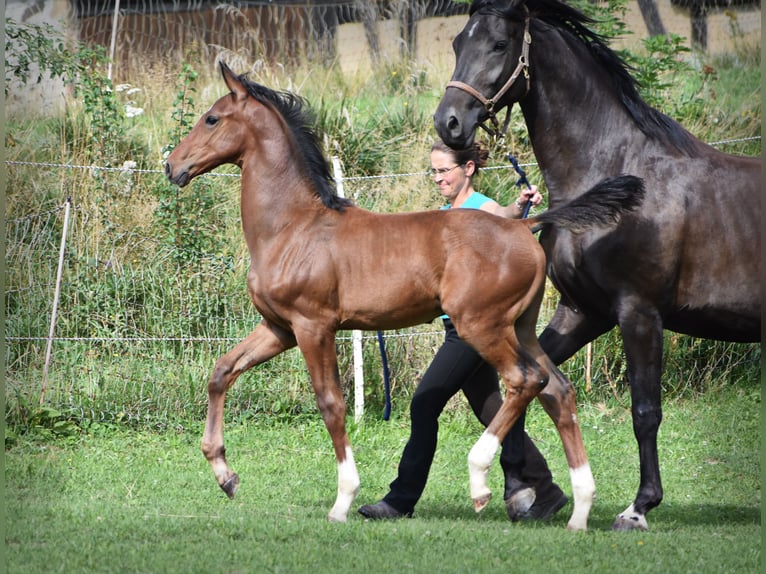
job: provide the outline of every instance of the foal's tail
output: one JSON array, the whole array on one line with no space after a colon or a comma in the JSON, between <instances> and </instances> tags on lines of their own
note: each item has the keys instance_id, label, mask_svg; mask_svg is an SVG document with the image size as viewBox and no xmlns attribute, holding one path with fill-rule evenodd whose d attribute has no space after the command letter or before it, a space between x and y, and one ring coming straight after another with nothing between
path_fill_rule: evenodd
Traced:
<instances>
[{"instance_id":1,"label":"foal's tail","mask_svg":"<svg viewBox=\"0 0 766 574\"><path fill-rule=\"evenodd\" d=\"M616 177L604 179L582 195L563 205L548 210L534 217L523 220L534 234L550 225L556 225L575 233L583 232L595 226L606 227L616 224L624 214L634 211L643 201L645 190L642 178L630 175L621 175Z\"/></svg>"}]
</instances>

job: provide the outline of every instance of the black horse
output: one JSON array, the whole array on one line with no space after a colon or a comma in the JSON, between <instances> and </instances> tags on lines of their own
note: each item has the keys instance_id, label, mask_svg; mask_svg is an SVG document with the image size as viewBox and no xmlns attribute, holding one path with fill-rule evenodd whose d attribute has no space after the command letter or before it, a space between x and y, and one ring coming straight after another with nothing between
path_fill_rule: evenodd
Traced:
<instances>
[{"instance_id":1,"label":"black horse","mask_svg":"<svg viewBox=\"0 0 766 574\"><path fill-rule=\"evenodd\" d=\"M606 177L628 172L645 179L647 196L640 210L609 231L596 230L578 235L557 228L540 236L548 258L548 274L562 296L553 318L539 338L544 351L559 365L589 342L618 325L622 335L632 399L633 426L639 449L640 483L635 501L614 521L614 530L647 529L646 513L661 503L662 495L656 437L662 417L660 380L663 360L663 329L704 338L741 342L761 340L761 309L759 276L761 164L758 159L724 154L698 140L672 119L645 104L626 65L588 26L594 22L577 10L557 0L476 0L471 7L469 21L454 41L457 67L434 116L436 130L447 144L460 149L472 143L479 123L491 120L499 131L496 111L519 102L552 207L566 202Z\"/></svg>"}]
</instances>

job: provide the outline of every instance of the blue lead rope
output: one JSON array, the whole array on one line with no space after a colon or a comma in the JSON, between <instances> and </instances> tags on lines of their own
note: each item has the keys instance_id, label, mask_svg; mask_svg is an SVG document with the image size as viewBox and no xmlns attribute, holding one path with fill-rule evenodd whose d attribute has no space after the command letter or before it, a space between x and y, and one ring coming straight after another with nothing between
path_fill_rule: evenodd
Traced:
<instances>
[{"instance_id":1,"label":"blue lead rope","mask_svg":"<svg viewBox=\"0 0 766 574\"><path fill-rule=\"evenodd\" d=\"M517 160L513 154L509 152L508 158L517 173L518 173L520 177L517 181L515 185L520 187L522 184L526 185L527 189L531 189L531 185L528 180L524 171L520 166ZM521 218L524 219L527 217L531 207L531 201L528 201L523 210Z\"/></svg>"},{"instance_id":2,"label":"blue lead rope","mask_svg":"<svg viewBox=\"0 0 766 574\"><path fill-rule=\"evenodd\" d=\"M385 405L383 417L383 420L389 420L391 408L390 377L383 333L382 331L377 331L377 336L382 362L384 381Z\"/></svg>"}]
</instances>

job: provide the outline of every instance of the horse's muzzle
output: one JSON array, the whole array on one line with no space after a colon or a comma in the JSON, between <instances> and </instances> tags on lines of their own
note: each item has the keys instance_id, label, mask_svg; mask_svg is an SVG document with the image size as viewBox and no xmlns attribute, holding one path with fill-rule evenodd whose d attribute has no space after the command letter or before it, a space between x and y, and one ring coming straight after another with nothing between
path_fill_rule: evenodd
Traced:
<instances>
[{"instance_id":1,"label":"horse's muzzle","mask_svg":"<svg viewBox=\"0 0 766 574\"><path fill-rule=\"evenodd\" d=\"M188 170L183 170L179 173L174 175L172 166L170 162L165 162L165 174L168 179L173 183L179 186L179 187L183 187L187 185L191 179L191 177Z\"/></svg>"}]
</instances>

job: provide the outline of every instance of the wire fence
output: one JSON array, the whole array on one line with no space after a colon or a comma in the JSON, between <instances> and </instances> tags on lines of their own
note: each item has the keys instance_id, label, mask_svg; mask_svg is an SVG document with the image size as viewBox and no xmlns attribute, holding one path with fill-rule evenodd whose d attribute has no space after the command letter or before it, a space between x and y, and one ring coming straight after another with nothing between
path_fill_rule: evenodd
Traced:
<instances>
[{"instance_id":1,"label":"wire fence","mask_svg":"<svg viewBox=\"0 0 766 574\"><path fill-rule=\"evenodd\" d=\"M245 289L249 260L243 246L233 252L179 257L179 247L152 233L151 228L125 227L116 219L107 221L71 189L64 204L6 220L6 394L9 408L32 404L44 396L47 402L98 420L122 418L146 424L162 424L193 408L201 417L205 407L204 383L216 359L249 333L260 319ZM299 352L293 350L271 361L269 370L256 369L229 393L238 413L266 412L280 414L315 410L307 375ZM443 331L436 323L385 333L393 396L408 394L442 341ZM374 404L382 403L382 364L375 333L365 333L361 339L362 377L367 385L354 388L353 334L341 331L336 339L345 397L370 398ZM418 185L401 186L401 180L426 180L426 172L338 178L346 193L360 206L375 209L381 196ZM21 172L42 169L59 172L64 181L77 179L72 174L94 167L17 161L7 163L13 179L25 179ZM137 170L130 175L133 190L148 190L166 177L160 170ZM233 178L232 197L222 199L236 213L237 174L209 174L205 177ZM550 291L540 317L540 329L549 320L558 297ZM115 185L124 184L126 174L123 168L99 168ZM726 147L747 140L713 142ZM71 205L68 227L64 229L65 211ZM129 194L122 199L128 207L136 199ZM501 165L490 169L512 170L512 165ZM270 391L262 392L266 379Z\"/></svg>"},{"instance_id":2,"label":"wire fence","mask_svg":"<svg viewBox=\"0 0 766 574\"><path fill-rule=\"evenodd\" d=\"M126 78L136 67L143 68L147 62L182 62L191 56L212 60L222 49L231 54L246 55L247 62L258 60L286 65L308 62L323 65L334 63L352 37L357 50L361 47L373 62L416 53L418 22L435 16L444 17L468 13L468 5L447 0L393 0L369 2L360 0L299 2L290 1L238 0L215 2L200 0L123 0L108 2L77 0L72 5L72 21L79 38L84 42L112 47L114 61Z\"/></svg>"},{"instance_id":3,"label":"wire fence","mask_svg":"<svg viewBox=\"0 0 766 574\"><path fill-rule=\"evenodd\" d=\"M344 71L366 69L371 65L408 58L420 61L451 60L450 40L465 22L470 3L447 0L315 0L310 2L289 0L231 0L227 2L207 0L41 0L35 3L17 2L9 4L8 16L22 22L44 21L62 23L70 35L87 44L106 47L113 62L117 81L124 81L148 70L175 69L187 61L212 62L223 55L230 62L252 63L258 61L286 66L298 64L321 65L340 64ZM742 43L757 44L760 40L760 8L755 0L649 0L636 3L630 0L625 21L635 37L623 39L629 44L638 43L642 37L672 33L691 38L693 47L715 53L730 51Z\"/></svg>"},{"instance_id":4,"label":"wire fence","mask_svg":"<svg viewBox=\"0 0 766 574\"><path fill-rule=\"evenodd\" d=\"M202 411L204 384L216 359L249 333L260 320L247 295L246 280L249 261L242 245L226 254L178 253L192 248L175 245L143 228L126 228L116 218L108 220L73 190L63 205L6 221L6 365L6 388L11 408L45 398L46 402L103 419L121 415L142 422L171 418L189 400ZM237 384L232 392L239 411L277 412L313 408L307 374L299 354L291 351L277 358L265 374L252 374L250 381L271 377L282 381L271 392L257 396L251 384ZM388 351L393 357L392 389L415 378L424 365L420 359L438 347L442 334L434 324L386 333ZM347 193L356 203L370 208L402 178L425 178L423 173L348 178L344 181ZM380 395L381 367L375 332L362 336L363 376L371 386L361 392ZM13 179L28 179L19 172L44 169L65 173L64 180L77 178L71 175L94 167L47 163L8 162ZM346 395L353 395L352 333L342 331L336 339ZM166 178L160 170L134 170L131 189L144 193ZM114 188L124 183L125 173L122 168L98 168ZM63 229L65 205L72 204L68 229ZM205 178L239 178L233 174L208 174ZM58 255L62 239L66 241L61 270ZM48 371L46 350L50 345L52 360ZM133 203L132 195L121 198L127 206ZM55 329L50 328L57 298ZM232 215L232 228L236 228L237 218Z\"/></svg>"}]
</instances>

